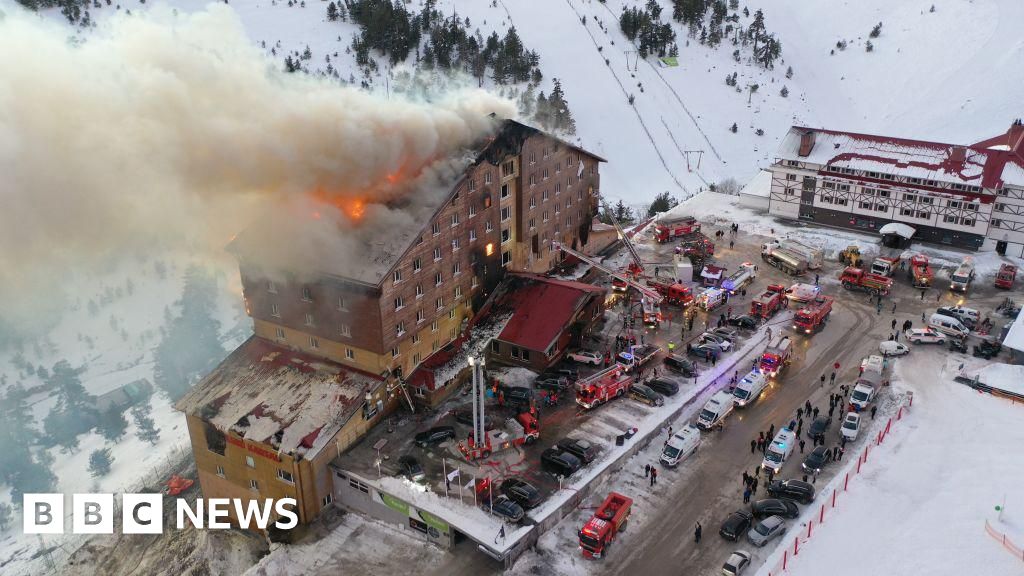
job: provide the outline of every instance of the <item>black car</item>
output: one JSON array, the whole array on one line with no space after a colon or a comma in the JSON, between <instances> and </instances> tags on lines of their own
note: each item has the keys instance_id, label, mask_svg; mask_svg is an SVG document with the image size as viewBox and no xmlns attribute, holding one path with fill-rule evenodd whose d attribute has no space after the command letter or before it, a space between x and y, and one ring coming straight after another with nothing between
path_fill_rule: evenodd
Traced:
<instances>
[{"instance_id":1,"label":"black car","mask_svg":"<svg viewBox=\"0 0 1024 576\"><path fill-rule=\"evenodd\" d=\"M691 346L688 350L688 354L702 359L708 361L714 356L721 356L722 352L720 347L712 343L703 343L695 346Z\"/></svg>"},{"instance_id":2,"label":"black car","mask_svg":"<svg viewBox=\"0 0 1024 576\"><path fill-rule=\"evenodd\" d=\"M678 393L679 389L678 385L672 382L666 380L656 379L652 379L644 383L656 392L663 395L672 396Z\"/></svg>"},{"instance_id":3,"label":"black car","mask_svg":"<svg viewBox=\"0 0 1024 576\"><path fill-rule=\"evenodd\" d=\"M541 464L543 468L554 474L567 477L577 471L582 467L582 463L577 457L570 453L557 448L549 448L542 453L541 458Z\"/></svg>"},{"instance_id":4,"label":"black car","mask_svg":"<svg viewBox=\"0 0 1024 576\"><path fill-rule=\"evenodd\" d=\"M673 354L665 357L664 364L667 369L680 374L686 377L696 377L698 374L697 366L693 361L685 357Z\"/></svg>"},{"instance_id":5,"label":"black car","mask_svg":"<svg viewBox=\"0 0 1024 576\"><path fill-rule=\"evenodd\" d=\"M808 473L819 473L824 467L826 463L826 454L830 449L823 446L818 446L811 451L805 458L802 464L802 469Z\"/></svg>"},{"instance_id":6,"label":"black car","mask_svg":"<svg viewBox=\"0 0 1024 576\"><path fill-rule=\"evenodd\" d=\"M569 366L549 370L543 373L540 377L549 377L562 378L568 380L569 382L573 382L579 378L579 369Z\"/></svg>"},{"instance_id":7,"label":"black car","mask_svg":"<svg viewBox=\"0 0 1024 576\"><path fill-rule=\"evenodd\" d=\"M506 496L502 495L484 503L483 508L516 523L522 520L525 514L523 508L513 500Z\"/></svg>"},{"instance_id":8,"label":"black car","mask_svg":"<svg viewBox=\"0 0 1024 576\"><path fill-rule=\"evenodd\" d=\"M587 440L569 437L561 439L557 444L557 447L575 456L584 463L590 463L595 459L598 453L598 447L593 443Z\"/></svg>"},{"instance_id":9,"label":"black car","mask_svg":"<svg viewBox=\"0 0 1024 576\"><path fill-rule=\"evenodd\" d=\"M472 410L466 409L461 409L459 410L454 410L452 414L456 422L472 427L473 423L473 417ZM485 430L494 430L494 423L489 415L485 415Z\"/></svg>"},{"instance_id":10,"label":"black car","mask_svg":"<svg viewBox=\"0 0 1024 576\"><path fill-rule=\"evenodd\" d=\"M500 492L513 500L525 509L529 509L535 507L541 502L542 498L540 491L533 485L519 478L512 477L503 480L500 486Z\"/></svg>"},{"instance_id":11,"label":"black car","mask_svg":"<svg viewBox=\"0 0 1024 576\"><path fill-rule=\"evenodd\" d=\"M742 329L753 330L757 328L759 324L759 319L749 315L742 315L738 316L729 317L727 321L728 325L736 326Z\"/></svg>"},{"instance_id":12,"label":"black car","mask_svg":"<svg viewBox=\"0 0 1024 576\"><path fill-rule=\"evenodd\" d=\"M990 359L1000 353L1002 347L1000 343L992 340L982 340L980 344L973 346L973 357L981 357L986 359Z\"/></svg>"},{"instance_id":13,"label":"black car","mask_svg":"<svg viewBox=\"0 0 1024 576\"><path fill-rule=\"evenodd\" d=\"M808 504L813 501L815 494L814 487L809 483L798 480L775 480L767 485L767 490L768 494L774 497L791 499L804 504Z\"/></svg>"},{"instance_id":14,"label":"black car","mask_svg":"<svg viewBox=\"0 0 1024 576\"><path fill-rule=\"evenodd\" d=\"M736 541L749 530L753 519L753 515L745 510L736 510L727 517L720 527L719 534L727 540Z\"/></svg>"},{"instance_id":15,"label":"black car","mask_svg":"<svg viewBox=\"0 0 1024 576\"><path fill-rule=\"evenodd\" d=\"M949 340L949 350L955 352L968 353L968 347L966 343L966 338L960 338L950 337Z\"/></svg>"},{"instance_id":16,"label":"black car","mask_svg":"<svg viewBox=\"0 0 1024 576\"><path fill-rule=\"evenodd\" d=\"M825 434L829 427L832 421L831 417L823 416L816 417L809 427L808 432L810 438L824 438Z\"/></svg>"},{"instance_id":17,"label":"black car","mask_svg":"<svg viewBox=\"0 0 1024 576\"><path fill-rule=\"evenodd\" d=\"M408 479L415 482L421 482L425 481L425 475L422 467L416 458L410 455L404 455L399 458L398 462L402 475Z\"/></svg>"},{"instance_id":18,"label":"black car","mask_svg":"<svg viewBox=\"0 0 1024 576\"><path fill-rule=\"evenodd\" d=\"M554 376L542 376L534 381L534 388L557 392L564 390L568 386L568 380Z\"/></svg>"},{"instance_id":19,"label":"black car","mask_svg":"<svg viewBox=\"0 0 1024 576\"><path fill-rule=\"evenodd\" d=\"M532 389L525 387L506 386L499 389L502 399L502 404L515 407L529 407L534 396Z\"/></svg>"},{"instance_id":20,"label":"black car","mask_svg":"<svg viewBox=\"0 0 1024 576\"><path fill-rule=\"evenodd\" d=\"M414 441L420 447L425 448L431 445L436 445L448 440L455 438L455 431L453 426L437 426L416 434Z\"/></svg>"},{"instance_id":21,"label":"black car","mask_svg":"<svg viewBox=\"0 0 1024 576\"><path fill-rule=\"evenodd\" d=\"M800 512L798 506L794 501L782 498L771 498L755 501L751 506L752 515L759 520L771 516L775 515L790 519L797 518Z\"/></svg>"},{"instance_id":22,"label":"black car","mask_svg":"<svg viewBox=\"0 0 1024 576\"><path fill-rule=\"evenodd\" d=\"M629 393L631 398L650 406L660 406L664 405L664 398L658 393L649 387L643 384L634 384L631 388Z\"/></svg>"},{"instance_id":23,"label":"black car","mask_svg":"<svg viewBox=\"0 0 1024 576\"><path fill-rule=\"evenodd\" d=\"M736 329L729 328L725 327L719 327L712 330L711 329L711 333L727 340L731 343L735 343L738 338L738 333Z\"/></svg>"}]
</instances>

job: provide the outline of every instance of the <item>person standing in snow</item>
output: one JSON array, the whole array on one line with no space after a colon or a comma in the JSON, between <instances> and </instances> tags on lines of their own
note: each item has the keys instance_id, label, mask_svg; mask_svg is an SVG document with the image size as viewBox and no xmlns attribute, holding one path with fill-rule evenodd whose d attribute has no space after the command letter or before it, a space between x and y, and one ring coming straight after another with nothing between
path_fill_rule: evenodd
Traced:
<instances>
[{"instance_id":1,"label":"person standing in snow","mask_svg":"<svg viewBox=\"0 0 1024 576\"><path fill-rule=\"evenodd\" d=\"M874 420L876 415L877 407L878 406L873 406L871 412L871 416L872 420Z\"/></svg>"},{"instance_id":2,"label":"person standing in snow","mask_svg":"<svg viewBox=\"0 0 1024 576\"><path fill-rule=\"evenodd\" d=\"M802 454L804 453L805 441L801 439L799 442L800 453Z\"/></svg>"},{"instance_id":3,"label":"person standing in snow","mask_svg":"<svg viewBox=\"0 0 1024 576\"><path fill-rule=\"evenodd\" d=\"M646 464L644 469L645 473L644 472L644 477L647 478L650 476L651 470L651 466L650 464Z\"/></svg>"},{"instance_id":4,"label":"person standing in snow","mask_svg":"<svg viewBox=\"0 0 1024 576\"><path fill-rule=\"evenodd\" d=\"M751 454L754 454L756 449L757 441L755 440L751 440L750 444L751 450Z\"/></svg>"},{"instance_id":5,"label":"person standing in snow","mask_svg":"<svg viewBox=\"0 0 1024 576\"><path fill-rule=\"evenodd\" d=\"M695 526L694 534L695 542L695 543L699 543L701 539L702 530L702 526L698 521Z\"/></svg>"}]
</instances>

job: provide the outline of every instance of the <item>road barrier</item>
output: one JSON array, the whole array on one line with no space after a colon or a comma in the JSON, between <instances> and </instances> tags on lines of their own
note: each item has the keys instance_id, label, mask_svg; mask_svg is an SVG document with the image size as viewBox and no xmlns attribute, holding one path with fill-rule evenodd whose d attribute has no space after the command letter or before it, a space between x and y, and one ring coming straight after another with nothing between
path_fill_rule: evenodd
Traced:
<instances>
[{"instance_id":1,"label":"road barrier","mask_svg":"<svg viewBox=\"0 0 1024 576\"><path fill-rule=\"evenodd\" d=\"M841 482L841 487L833 488L831 494L821 505L818 514L813 516L807 521L807 531L802 531L794 537L792 546L786 546L781 557L777 560L772 569L768 571L768 576L778 576L788 573L790 565L795 559L812 536L818 532L814 529L816 523L819 529L827 517L826 511L833 511L839 502L838 493L849 491L851 476L851 471L847 471ZM913 394L909 392L904 402L899 406L896 415L889 419L873 440L865 445L863 451L859 454L856 466L852 471L853 479L860 473L863 465L867 463L869 454L873 445L881 445L892 428L894 422L901 422L904 415L909 414L913 401ZM1024 559L1024 552L1010 541L1003 535L997 536L997 532L986 522L986 531L995 538L1001 541L1005 547L1016 555Z\"/></svg>"},{"instance_id":2,"label":"road barrier","mask_svg":"<svg viewBox=\"0 0 1024 576\"><path fill-rule=\"evenodd\" d=\"M1024 549L1016 545L1013 541L1009 539L1005 533L1000 532L990 524L986 518L985 525L985 529L986 533L999 543L1008 551L1018 559L1024 562Z\"/></svg>"}]
</instances>

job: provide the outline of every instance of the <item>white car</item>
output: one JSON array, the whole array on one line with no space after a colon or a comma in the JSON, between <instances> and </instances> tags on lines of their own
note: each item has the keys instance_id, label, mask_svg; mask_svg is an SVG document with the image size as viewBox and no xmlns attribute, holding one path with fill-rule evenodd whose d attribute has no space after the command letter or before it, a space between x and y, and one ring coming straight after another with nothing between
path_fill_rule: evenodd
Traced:
<instances>
[{"instance_id":1,"label":"white car","mask_svg":"<svg viewBox=\"0 0 1024 576\"><path fill-rule=\"evenodd\" d=\"M855 441L859 433L860 419L860 414L853 412L848 412L845 418L840 429L840 433L848 441Z\"/></svg>"},{"instance_id":2,"label":"white car","mask_svg":"<svg viewBox=\"0 0 1024 576\"><path fill-rule=\"evenodd\" d=\"M894 356L901 356L909 353L910 349L906 344L894 341L882 341L879 345L879 351L882 355L887 357Z\"/></svg>"},{"instance_id":3,"label":"white car","mask_svg":"<svg viewBox=\"0 0 1024 576\"><path fill-rule=\"evenodd\" d=\"M743 573L745 569L749 566L751 559L751 554L743 550L735 550L722 566L722 574L725 576L738 576Z\"/></svg>"},{"instance_id":4,"label":"white car","mask_svg":"<svg viewBox=\"0 0 1024 576\"><path fill-rule=\"evenodd\" d=\"M568 354L568 358L573 361L581 363L588 363L597 366L602 365L604 357L602 353L591 351L582 350Z\"/></svg>"},{"instance_id":5,"label":"white car","mask_svg":"<svg viewBox=\"0 0 1024 576\"><path fill-rule=\"evenodd\" d=\"M698 342L702 344L707 343L712 343L717 345L724 352L729 350L733 343L727 338L718 334L710 332L705 332L698 337Z\"/></svg>"},{"instance_id":6,"label":"white car","mask_svg":"<svg viewBox=\"0 0 1024 576\"><path fill-rule=\"evenodd\" d=\"M906 331L905 335L908 341L915 344L928 343L945 344L947 337L946 335L930 328L913 328Z\"/></svg>"},{"instance_id":7,"label":"white car","mask_svg":"<svg viewBox=\"0 0 1024 576\"><path fill-rule=\"evenodd\" d=\"M981 320L979 311L978 310L961 306L954 306L950 307L944 307L937 310L938 313L950 315L960 320L966 324L978 324Z\"/></svg>"}]
</instances>

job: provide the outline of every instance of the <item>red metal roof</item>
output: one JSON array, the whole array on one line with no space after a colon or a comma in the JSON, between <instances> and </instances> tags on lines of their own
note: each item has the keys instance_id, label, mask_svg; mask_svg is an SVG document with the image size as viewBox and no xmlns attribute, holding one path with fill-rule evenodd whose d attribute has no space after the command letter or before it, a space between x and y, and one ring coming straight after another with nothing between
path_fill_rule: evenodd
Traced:
<instances>
[{"instance_id":1,"label":"red metal roof","mask_svg":"<svg viewBox=\"0 0 1024 576\"><path fill-rule=\"evenodd\" d=\"M510 274L510 281L519 281L522 285L509 292L499 305L513 310L513 315L497 339L531 350L544 351L572 321L577 311L585 305L587 299L590 295L605 292L604 288L584 283L551 279L542 276L529 274Z\"/></svg>"}]
</instances>

